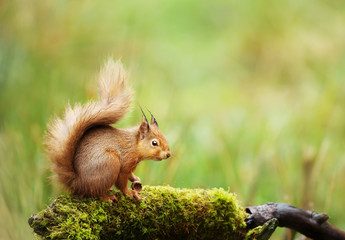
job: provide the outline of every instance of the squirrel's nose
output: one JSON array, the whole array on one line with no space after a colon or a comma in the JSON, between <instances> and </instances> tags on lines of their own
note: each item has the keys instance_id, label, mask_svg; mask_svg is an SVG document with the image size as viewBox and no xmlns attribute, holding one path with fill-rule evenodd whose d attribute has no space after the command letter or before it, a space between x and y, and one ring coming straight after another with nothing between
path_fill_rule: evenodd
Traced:
<instances>
[{"instance_id":1,"label":"squirrel's nose","mask_svg":"<svg viewBox=\"0 0 345 240\"><path fill-rule=\"evenodd\" d=\"M168 153L166 154L166 158L169 158L171 155L172 154Z\"/></svg>"}]
</instances>

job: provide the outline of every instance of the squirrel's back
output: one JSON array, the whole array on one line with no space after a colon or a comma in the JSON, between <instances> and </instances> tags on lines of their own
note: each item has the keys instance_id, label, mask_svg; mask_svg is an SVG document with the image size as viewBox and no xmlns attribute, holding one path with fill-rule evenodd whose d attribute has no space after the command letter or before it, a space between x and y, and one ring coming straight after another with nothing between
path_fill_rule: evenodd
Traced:
<instances>
[{"instance_id":1,"label":"squirrel's back","mask_svg":"<svg viewBox=\"0 0 345 240\"><path fill-rule=\"evenodd\" d=\"M92 127L112 124L118 121L128 112L132 98L131 90L127 86L127 74L120 61L115 62L109 59L104 68L100 71L98 84L100 99L95 102L90 102L84 105L76 104L73 108L68 104L63 118L56 118L48 125L48 132L45 141L48 156L53 163L53 170L56 174L58 181L68 189L71 189L71 185L76 176L76 173L73 164L74 155L79 141L85 132Z\"/></svg>"}]
</instances>

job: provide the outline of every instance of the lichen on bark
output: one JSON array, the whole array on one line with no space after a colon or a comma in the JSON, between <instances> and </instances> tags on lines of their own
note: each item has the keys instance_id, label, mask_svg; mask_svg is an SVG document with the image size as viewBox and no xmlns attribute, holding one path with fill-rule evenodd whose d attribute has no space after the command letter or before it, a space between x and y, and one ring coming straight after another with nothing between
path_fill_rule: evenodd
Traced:
<instances>
[{"instance_id":1,"label":"lichen on bark","mask_svg":"<svg viewBox=\"0 0 345 240\"><path fill-rule=\"evenodd\" d=\"M146 186L141 193L142 201L136 201L115 191L118 201L114 203L104 201L97 199L66 195L59 196L55 201L44 210L30 217L29 224L39 238L46 239L223 239L245 239L246 232L244 219L248 216L238 202L236 195L222 189L212 189L208 190L198 189L179 189L167 186L160 186L154 187Z\"/></svg>"}]
</instances>

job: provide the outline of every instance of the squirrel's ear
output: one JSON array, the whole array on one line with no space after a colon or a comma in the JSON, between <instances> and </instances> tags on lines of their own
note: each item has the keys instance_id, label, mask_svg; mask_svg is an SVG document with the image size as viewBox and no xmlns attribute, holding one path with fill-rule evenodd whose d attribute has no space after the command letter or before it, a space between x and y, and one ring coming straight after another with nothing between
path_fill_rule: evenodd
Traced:
<instances>
[{"instance_id":1,"label":"squirrel's ear","mask_svg":"<svg viewBox=\"0 0 345 240\"><path fill-rule=\"evenodd\" d=\"M159 127L157 122L154 116L153 115L150 111L150 110L147 109L151 115L151 120L150 125L156 125L154 126Z\"/></svg>"},{"instance_id":2,"label":"squirrel's ear","mask_svg":"<svg viewBox=\"0 0 345 240\"><path fill-rule=\"evenodd\" d=\"M152 115L151 121L150 125L155 125L155 126L159 127L157 122L154 116Z\"/></svg>"},{"instance_id":3,"label":"squirrel's ear","mask_svg":"<svg viewBox=\"0 0 345 240\"><path fill-rule=\"evenodd\" d=\"M149 125L147 120L145 116L144 116L141 122L139 129L140 140L144 139L147 134L149 131Z\"/></svg>"}]
</instances>

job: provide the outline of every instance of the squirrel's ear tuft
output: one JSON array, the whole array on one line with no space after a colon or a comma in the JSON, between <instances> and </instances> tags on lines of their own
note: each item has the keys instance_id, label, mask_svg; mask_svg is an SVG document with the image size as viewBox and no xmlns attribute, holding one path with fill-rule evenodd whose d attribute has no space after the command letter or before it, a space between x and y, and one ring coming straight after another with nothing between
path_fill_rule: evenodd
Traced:
<instances>
[{"instance_id":1,"label":"squirrel's ear tuft","mask_svg":"<svg viewBox=\"0 0 345 240\"><path fill-rule=\"evenodd\" d=\"M141 111L143 115L143 118L140 125L139 130L140 140L143 140L149 131L149 124L146 116L140 105L139 106Z\"/></svg>"},{"instance_id":2,"label":"squirrel's ear tuft","mask_svg":"<svg viewBox=\"0 0 345 240\"><path fill-rule=\"evenodd\" d=\"M139 107L143 115L143 119L144 117L143 121L145 119L148 125L148 121L146 116L139 103Z\"/></svg>"}]
</instances>

